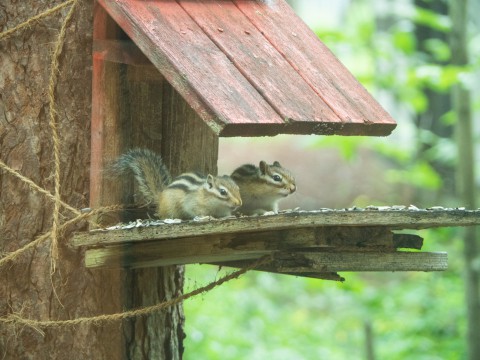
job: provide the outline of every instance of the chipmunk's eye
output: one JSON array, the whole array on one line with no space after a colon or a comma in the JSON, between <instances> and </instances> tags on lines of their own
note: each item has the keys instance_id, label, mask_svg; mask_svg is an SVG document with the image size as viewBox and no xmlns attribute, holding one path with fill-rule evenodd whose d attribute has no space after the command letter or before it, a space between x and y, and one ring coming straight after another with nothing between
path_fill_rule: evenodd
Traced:
<instances>
[{"instance_id":1,"label":"chipmunk's eye","mask_svg":"<svg viewBox=\"0 0 480 360\"><path fill-rule=\"evenodd\" d=\"M226 196L228 194L227 190L226 190L223 188L222 187L219 191L222 196Z\"/></svg>"},{"instance_id":2,"label":"chipmunk's eye","mask_svg":"<svg viewBox=\"0 0 480 360\"><path fill-rule=\"evenodd\" d=\"M277 182L281 182L282 180L281 176L280 176L277 174L276 174L272 176L273 180Z\"/></svg>"}]
</instances>

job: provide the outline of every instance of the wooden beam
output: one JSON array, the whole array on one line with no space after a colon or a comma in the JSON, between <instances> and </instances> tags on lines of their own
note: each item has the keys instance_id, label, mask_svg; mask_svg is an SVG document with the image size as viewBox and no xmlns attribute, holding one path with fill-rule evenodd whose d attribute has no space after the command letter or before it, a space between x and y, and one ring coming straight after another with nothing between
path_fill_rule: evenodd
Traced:
<instances>
[{"instance_id":1,"label":"wooden beam","mask_svg":"<svg viewBox=\"0 0 480 360\"><path fill-rule=\"evenodd\" d=\"M74 246L98 246L140 242L155 239L173 239L182 238L233 234L280 230L322 227L387 227L391 229L420 229L434 227L463 226L480 225L480 210L398 210L346 211L328 210L326 211L296 212L288 212L275 215L246 217L200 222L193 221L170 224L159 222L158 226L141 226L127 229L103 230L75 234L72 241Z\"/></svg>"},{"instance_id":2,"label":"wooden beam","mask_svg":"<svg viewBox=\"0 0 480 360\"><path fill-rule=\"evenodd\" d=\"M151 65L153 66L149 60L133 42L124 40L113 40L95 39L93 43L93 59L132 65ZM159 71L155 68L157 72Z\"/></svg>"}]
</instances>

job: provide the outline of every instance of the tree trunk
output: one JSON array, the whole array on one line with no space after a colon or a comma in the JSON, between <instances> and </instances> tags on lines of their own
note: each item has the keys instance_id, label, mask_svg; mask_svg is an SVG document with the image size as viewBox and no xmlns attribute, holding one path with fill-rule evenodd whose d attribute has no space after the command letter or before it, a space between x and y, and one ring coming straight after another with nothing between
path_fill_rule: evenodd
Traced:
<instances>
[{"instance_id":1,"label":"tree trunk","mask_svg":"<svg viewBox=\"0 0 480 360\"><path fill-rule=\"evenodd\" d=\"M454 108L457 116L456 131L458 150L458 194L464 205L473 209L477 208L475 185L475 168L470 91L461 84L457 84L453 90ZM478 259L477 228L471 227L464 230L464 249L466 270L465 274L467 314L468 324L467 335L468 347L468 359L480 359L480 276L477 264ZM466 27L468 23L467 0L459 0L450 2L450 10L453 27L451 35L452 63L458 66L464 66L468 64L467 38L467 31Z\"/></svg>"},{"instance_id":2,"label":"tree trunk","mask_svg":"<svg viewBox=\"0 0 480 360\"><path fill-rule=\"evenodd\" d=\"M0 158L4 163L53 193L53 176L52 138L48 123L49 104L47 95L50 60L61 22L67 9L15 33L0 42ZM69 235L75 229L70 228L59 242L60 259L56 273L50 276L49 242L36 247L0 269L0 305L1 317L15 313L27 318L38 319L66 319L120 311L119 271L87 271L83 265L82 254L66 246ZM88 206L90 147L91 53L92 2L82 1L67 31L66 40L60 60L59 80L56 89L58 116L58 129L61 139L61 199L78 209ZM29 327L1 327L0 332L0 357L7 359L67 359L74 355L78 358L119 358L121 334L116 323L99 327L84 326L44 330L44 334ZM6 254L23 246L52 227L52 202L37 192L33 191L20 180L0 170L0 225L2 237L0 253ZM51 7L51 2L28 1L24 2L7 1L2 3L1 32Z\"/></svg>"},{"instance_id":3,"label":"tree trunk","mask_svg":"<svg viewBox=\"0 0 480 360\"><path fill-rule=\"evenodd\" d=\"M126 307L160 301L180 293L183 280L182 269L156 269L139 273L114 270L88 270L84 267L82 253L67 246L72 231L86 230L85 224L80 224L67 230L59 241L59 259L56 272L50 275L49 241L25 253L14 261L0 268L0 317L16 314L26 318L45 320L67 319L119 312ZM49 121L48 83L51 57L62 21L69 8L60 11L0 41L0 160L52 193L54 188L53 144ZM181 341L183 337L181 306L164 312L126 322L123 327L118 323L103 323L97 326L87 325L36 330L27 326L0 326L0 359L113 359L154 357L158 359L180 358L182 350ZM56 91L57 126L60 139L61 185L61 199L78 209L89 206L91 150L90 152L92 84L92 2L81 0L66 33L66 39L60 59L59 76ZM43 195L33 190L16 177L0 169L0 257L25 245L51 228L53 203ZM53 6L51 2L30 0L22 2L5 0L0 8L0 31L4 31ZM216 149L212 149L215 155L206 160L211 165L216 158ZM62 214L71 219L72 212L62 209ZM180 168L177 158L172 161ZM161 316L163 323L156 322ZM179 150L180 145L171 149Z\"/></svg>"}]
</instances>

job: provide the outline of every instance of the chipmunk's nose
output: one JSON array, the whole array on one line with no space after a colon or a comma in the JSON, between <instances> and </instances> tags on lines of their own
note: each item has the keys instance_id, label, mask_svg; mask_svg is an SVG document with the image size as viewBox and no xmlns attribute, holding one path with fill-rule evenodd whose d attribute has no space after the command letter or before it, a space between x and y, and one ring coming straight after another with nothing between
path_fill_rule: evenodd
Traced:
<instances>
[{"instance_id":1,"label":"chipmunk's nose","mask_svg":"<svg viewBox=\"0 0 480 360\"><path fill-rule=\"evenodd\" d=\"M242 205L242 201L239 197L238 199L235 199L234 204L235 206L240 207Z\"/></svg>"},{"instance_id":2,"label":"chipmunk's nose","mask_svg":"<svg viewBox=\"0 0 480 360\"><path fill-rule=\"evenodd\" d=\"M294 193L296 190L296 186L295 184L291 184L290 187L290 193Z\"/></svg>"}]
</instances>

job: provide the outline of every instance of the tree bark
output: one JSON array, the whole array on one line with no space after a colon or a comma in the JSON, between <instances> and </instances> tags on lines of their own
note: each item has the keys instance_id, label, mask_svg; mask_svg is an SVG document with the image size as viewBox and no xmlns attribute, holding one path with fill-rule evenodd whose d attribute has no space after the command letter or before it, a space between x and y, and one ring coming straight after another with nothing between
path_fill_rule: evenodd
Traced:
<instances>
[{"instance_id":1,"label":"tree bark","mask_svg":"<svg viewBox=\"0 0 480 360\"><path fill-rule=\"evenodd\" d=\"M52 137L48 122L49 104L47 94L51 57L62 21L69 8L65 8L61 12L39 21L0 42L0 159L9 166L53 193L53 155ZM117 271L91 271L84 269L82 253L66 246L70 233L81 228L75 227L67 230L59 242L60 259L56 273L50 276L49 241L36 247L0 269L0 316L15 314L34 319L65 319L121 311L121 299L118 294L121 274ZM90 133L92 14L92 2L81 1L67 31L66 39L60 59L59 77L55 92L58 130L61 140L60 150L61 170L61 198L77 209L88 207L90 147ZM28 359L107 358L119 358L121 334L117 323L98 327L85 326L45 329L44 333L28 327L0 327L0 357L6 359ZM1 235L0 252L4 254L16 250L51 228L53 203L11 175L0 170L0 221ZM0 30L4 31L53 6L49 1L4 1L0 9ZM67 216L72 216L70 212L62 211Z\"/></svg>"},{"instance_id":2,"label":"tree bark","mask_svg":"<svg viewBox=\"0 0 480 360\"><path fill-rule=\"evenodd\" d=\"M457 117L456 128L456 133L458 148L458 165L457 169L458 187L458 195L466 207L474 209L477 207L475 183L475 166L473 138L473 127L471 109L470 91L460 83L454 87L452 94L455 112ZM467 339L468 359L480 359L480 276L477 264L478 258L477 227L471 227L464 230L464 240L465 276L467 315ZM468 63L467 38L468 11L468 0L459 0L450 2L450 13L452 21L451 43L452 53L452 64L465 67Z\"/></svg>"},{"instance_id":3,"label":"tree bark","mask_svg":"<svg viewBox=\"0 0 480 360\"><path fill-rule=\"evenodd\" d=\"M87 270L84 265L83 253L67 246L72 231L87 230L85 223L69 228L59 240L59 259L56 272L51 276L48 241L0 268L0 317L16 314L26 318L45 320L58 320L120 312L129 306L139 306L174 296L180 292L183 281L182 269L155 269L138 273L114 270ZM53 194L53 148L49 120L48 82L51 57L62 21L69 8L64 8L61 12L39 21L7 38L0 41L0 160ZM126 322L122 326L118 323L42 329L38 331L29 327L0 325L0 359L101 359L146 358L168 359L181 357L183 332L182 327L183 316L181 306L158 314ZM61 199L79 210L89 206L91 149L92 53L92 2L81 1L68 28L60 60L59 78L55 90L58 132L60 136L61 184ZM53 203L44 196L34 191L16 177L0 170L0 227L1 231L0 252L1 256L22 247L51 228ZM4 31L55 5L49 1L29 1L20 2L6 0L0 7L0 31ZM211 165L216 159L216 149L212 148L214 155L206 160ZM121 108L134 118L134 109ZM62 210L67 219L73 216L68 210ZM159 317L165 320L161 323L157 322ZM186 161L181 165L191 165Z\"/></svg>"}]
</instances>

